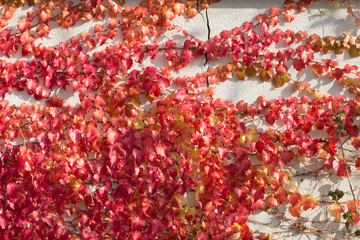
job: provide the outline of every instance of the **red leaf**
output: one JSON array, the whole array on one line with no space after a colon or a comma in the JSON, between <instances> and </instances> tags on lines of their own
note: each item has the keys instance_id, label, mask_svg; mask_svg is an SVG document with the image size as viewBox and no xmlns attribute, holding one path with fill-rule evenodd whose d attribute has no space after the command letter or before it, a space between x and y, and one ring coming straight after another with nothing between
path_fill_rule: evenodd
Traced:
<instances>
[{"instance_id":1,"label":"red leaf","mask_svg":"<svg viewBox=\"0 0 360 240\"><path fill-rule=\"evenodd\" d=\"M270 111L266 113L265 118L267 123L271 125L273 125L275 122L275 117L273 112Z\"/></svg>"},{"instance_id":2,"label":"red leaf","mask_svg":"<svg viewBox=\"0 0 360 240\"><path fill-rule=\"evenodd\" d=\"M20 32L22 32L26 31L30 29L30 26L32 22L28 20L23 19L25 18L20 18L22 19L19 19L18 24L17 26Z\"/></svg>"},{"instance_id":3,"label":"red leaf","mask_svg":"<svg viewBox=\"0 0 360 240\"><path fill-rule=\"evenodd\" d=\"M35 40L35 39L34 35L29 33L29 31L27 31L23 32L20 36L20 41L23 46L27 45L28 44L32 44Z\"/></svg>"},{"instance_id":4,"label":"red leaf","mask_svg":"<svg viewBox=\"0 0 360 240\"><path fill-rule=\"evenodd\" d=\"M7 194L8 194L10 198L15 198L17 193L21 186L20 184L12 183L8 183L6 187Z\"/></svg>"},{"instance_id":5,"label":"red leaf","mask_svg":"<svg viewBox=\"0 0 360 240\"><path fill-rule=\"evenodd\" d=\"M87 40L91 35L89 32L85 31L84 31L80 33L80 35L83 41Z\"/></svg>"},{"instance_id":6,"label":"red leaf","mask_svg":"<svg viewBox=\"0 0 360 240\"><path fill-rule=\"evenodd\" d=\"M344 160L340 160L336 159L332 162L333 166L333 167L337 176L343 177L347 176L346 170L346 166L344 162L342 161Z\"/></svg>"},{"instance_id":7,"label":"red leaf","mask_svg":"<svg viewBox=\"0 0 360 240\"><path fill-rule=\"evenodd\" d=\"M207 240L209 235L209 234L205 232L202 232L198 231L196 237L196 239L201 240Z\"/></svg>"},{"instance_id":8,"label":"red leaf","mask_svg":"<svg viewBox=\"0 0 360 240\"><path fill-rule=\"evenodd\" d=\"M278 16L280 14L281 10L279 8L272 6L270 9L270 15L273 16Z\"/></svg>"},{"instance_id":9,"label":"red leaf","mask_svg":"<svg viewBox=\"0 0 360 240\"><path fill-rule=\"evenodd\" d=\"M294 59L293 62L293 66L296 70L300 72L304 67L305 69L305 63L299 59Z\"/></svg>"},{"instance_id":10,"label":"red leaf","mask_svg":"<svg viewBox=\"0 0 360 240\"><path fill-rule=\"evenodd\" d=\"M159 232L163 230L164 228L165 230L165 226L158 218L154 218L151 223L152 233L154 235Z\"/></svg>"},{"instance_id":11,"label":"red leaf","mask_svg":"<svg viewBox=\"0 0 360 240\"><path fill-rule=\"evenodd\" d=\"M358 150L360 147L360 137L352 137L351 139L352 141L351 142L354 147Z\"/></svg>"},{"instance_id":12,"label":"red leaf","mask_svg":"<svg viewBox=\"0 0 360 240\"><path fill-rule=\"evenodd\" d=\"M329 142L324 145L323 149L327 152L332 155L336 155L336 148L334 144L333 145L333 140L330 140Z\"/></svg>"},{"instance_id":13,"label":"red leaf","mask_svg":"<svg viewBox=\"0 0 360 240\"><path fill-rule=\"evenodd\" d=\"M291 10L287 10L285 11L285 15L284 15L286 20L289 22L291 22L295 19L295 15L293 11Z\"/></svg>"},{"instance_id":14,"label":"red leaf","mask_svg":"<svg viewBox=\"0 0 360 240\"><path fill-rule=\"evenodd\" d=\"M133 218L132 216L131 224L131 228L130 226L131 231L137 231L141 229L141 228L145 226L146 223L145 220L140 218L141 217L135 216Z\"/></svg>"},{"instance_id":15,"label":"red leaf","mask_svg":"<svg viewBox=\"0 0 360 240\"><path fill-rule=\"evenodd\" d=\"M110 144L114 144L120 139L120 135L117 131L112 129L113 128L109 128L106 135L107 137L107 142Z\"/></svg>"},{"instance_id":16,"label":"red leaf","mask_svg":"<svg viewBox=\"0 0 360 240\"><path fill-rule=\"evenodd\" d=\"M105 26L104 28L104 26L99 24L95 24L94 29L94 33L98 33L100 30L100 32L104 31Z\"/></svg>"},{"instance_id":17,"label":"red leaf","mask_svg":"<svg viewBox=\"0 0 360 240\"><path fill-rule=\"evenodd\" d=\"M186 7L183 3L176 3L173 5L174 11L178 16L182 15L185 11Z\"/></svg>"},{"instance_id":18,"label":"red leaf","mask_svg":"<svg viewBox=\"0 0 360 240\"><path fill-rule=\"evenodd\" d=\"M280 204L284 203L286 199L287 191L284 189L282 188L278 190L275 194L275 198L278 202Z\"/></svg>"},{"instance_id":19,"label":"red leaf","mask_svg":"<svg viewBox=\"0 0 360 240\"><path fill-rule=\"evenodd\" d=\"M283 152L282 150L281 157L283 162L287 165L289 164L294 154L294 152L290 150L284 150Z\"/></svg>"},{"instance_id":20,"label":"red leaf","mask_svg":"<svg viewBox=\"0 0 360 240\"><path fill-rule=\"evenodd\" d=\"M0 214L0 226L2 229L6 229L8 224L7 220L2 216Z\"/></svg>"},{"instance_id":21,"label":"red leaf","mask_svg":"<svg viewBox=\"0 0 360 240\"><path fill-rule=\"evenodd\" d=\"M90 50L94 49L95 45L96 47L96 43L94 39L95 38L90 38L92 39L85 40L86 47L87 46Z\"/></svg>"},{"instance_id":22,"label":"red leaf","mask_svg":"<svg viewBox=\"0 0 360 240\"><path fill-rule=\"evenodd\" d=\"M358 156L355 160L356 167L359 171L360 169L360 159Z\"/></svg>"},{"instance_id":23,"label":"red leaf","mask_svg":"<svg viewBox=\"0 0 360 240\"><path fill-rule=\"evenodd\" d=\"M300 202L301 198L301 194L299 193L289 193L287 197L288 200L291 205L292 203L292 206L294 206Z\"/></svg>"},{"instance_id":24,"label":"red leaf","mask_svg":"<svg viewBox=\"0 0 360 240\"><path fill-rule=\"evenodd\" d=\"M69 132L70 139L74 142L72 143L77 143L78 141L81 137L81 134L77 131L79 130L74 129L70 129Z\"/></svg>"},{"instance_id":25,"label":"red leaf","mask_svg":"<svg viewBox=\"0 0 360 240\"><path fill-rule=\"evenodd\" d=\"M46 35L48 35L50 31L50 27L46 24L45 23L41 23L36 27L36 31L39 37L41 38Z\"/></svg>"},{"instance_id":26,"label":"red leaf","mask_svg":"<svg viewBox=\"0 0 360 240\"><path fill-rule=\"evenodd\" d=\"M307 4L305 2L301 1L297 3L297 8L299 12L305 12L307 8Z\"/></svg>"},{"instance_id":27,"label":"red leaf","mask_svg":"<svg viewBox=\"0 0 360 240\"><path fill-rule=\"evenodd\" d=\"M252 204L251 209L254 210L260 209L264 207L265 205L265 204L264 200L260 199L259 199L254 203Z\"/></svg>"},{"instance_id":28,"label":"red leaf","mask_svg":"<svg viewBox=\"0 0 360 240\"><path fill-rule=\"evenodd\" d=\"M179 90L178 90L175 96L175 100L178 100L179 102L183 102L186 97L188 93L188 89L184 88L183 88Z\"/></svg>"},{"instance_id":29,"label":"red leaf","mask_svg":"<svg viewBox=\"0 0 360 240\"><path fill-rule=\"evenodd\" d=\"M249 22L247 22L247 21L243 23L243 27L245 31L249 31L253 26L253 23Z\"/></svg>"}]
</instances>

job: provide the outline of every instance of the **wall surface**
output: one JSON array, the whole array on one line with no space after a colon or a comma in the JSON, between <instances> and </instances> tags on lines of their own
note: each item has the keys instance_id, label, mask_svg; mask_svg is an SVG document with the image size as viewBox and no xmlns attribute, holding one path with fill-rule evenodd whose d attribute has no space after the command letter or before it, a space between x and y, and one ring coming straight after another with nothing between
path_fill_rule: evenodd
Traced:
<instances>
[{"instance_id":1,"label":"wall surface","mask_svg":"<svg viewBox=\"0 0 360 240\"><path fill-rule=\"evenodd\" d=\"M328 214L330 199L325 197L330 190L340 189L346 193L346 198L350 199L348 182L346 178L341 179L331 172L327 174L314 172L317 168L316 161L304 161L290 169L294 174L292 181L297 183L300 192L310 194L318 199L320 205L313 210L309 210L304 213L302 218L296 219L289 214L286 207L280 208L285 214L286 218L279 218L280 213L272 211L259 213L250 217L249 224L254 231L273 232L274 239L326 239L332 237L339 239L345 237L346 230L344 223L339 224L335 219ZM217 3L212 3L208 10L203 10L193 19L182 17L177 17L175 22L191 34L204 41L219 34L224 30L231 30L235 27L241 27L244 21L254 21L257 14L266 12L272 6L281 6L283 2L278 0L274 1L262 0L255 1L239 0L224 0ZM335 9L323 10L330 7L328 1L319 1L306 12L298 15L293 22L280 25L281 30L290 29L294 31L305 31L310 34L316 33L322 36L332 35L339 36L344 32L348 32L352 34L358 34L358 29L354 23L354 19L348 16L345 7L341 6ZM271 82L263 82L257 77L239 81L235 75L231 80L221 83L217 83L216 97L231 101L235 103L241 100L251 103L255 101L259 96L263 95L269 100L273 100L279 97L285 98L289 95L300 96L302 95L293 91L291 85L287 84L280 88L274 88ZM320 79L310 70L299 73L293 69L289 71L295 79L309 82L312 87L332 96L343 95L352 98L353 96L347 92L341 84L325 77ZM84 31L92 31L96 21L85 23L79 23L67 30L54 26L49 36L37 40L36 44L42 43L48 46L57 46L60 41L69 41L70 37ZM205 57L194 60L192 64L174 74L182 77L183 75L193 76L197 73L206 71L208 67L212 67L229 62L228 58L206 62ZM25 92L13 91L15 93L6 95L5 99L9 100L12 104L19 105L23 102L32 103L39 102ZM60 96L75 107L79 102L77 92L54 89L52 93ZM322 54L315 57L335 59L342 65L349 63L360 66L358 59L352 59L346 54L336 56L332 54L326 56ZM164 44L169 38L181 45L185 39L174 31L166 33L164 38L156 39L160 44ZM152 66L159 68L166 63L159 57L154 60L145 60L143 64L139 64L133 67L140 69L141 67ZM23 17L31 7L26 7L15 12L14 16L10 23L11 28L15 29L19 18ZM359 197L360 182L358 173L351 177L355 190L355 195ZM9 59L5 57L0 58L12 62L22 59L27 60L32 58L23 58L20 54L14 55ZM319 229L318 232L298 228L300 223L313 229ZM105 45L92 50L92 52L99 51L107 46ZM130 6L136 6L137 1L131 1ZM189 195L189 201L195 201L194 196ZM43 106L45 101L39 101ZM121 41L120 37L115 41Z\"/></svg>"}]
</instances>

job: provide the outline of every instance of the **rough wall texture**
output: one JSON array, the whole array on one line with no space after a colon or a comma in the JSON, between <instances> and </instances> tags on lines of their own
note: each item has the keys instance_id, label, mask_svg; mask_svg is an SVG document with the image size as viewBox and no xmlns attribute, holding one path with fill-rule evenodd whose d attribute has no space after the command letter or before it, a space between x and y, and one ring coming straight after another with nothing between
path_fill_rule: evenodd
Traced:
<instances>
[{"instance_id":1,"label":"rough wall texture","mask_svg":"<svg viewBox=\"0 0 360 240\"><path fill-rule=\"evenodd\" d=\"M298 171L294 175L293 181L297 183L301 192L310 194L319 200L319 207L311 211L307 211L302 219L294 219L286 212L286 216L291 220L278 219L278 212L265 212L252 216L250 221L251 227L255 230L274 232L274 238L283 239L325 239L329 234L329 229L335 238L341 238L346 231L343 224L335 223L333 218L327 214L328 205L324 196L331 190L338 188L348 193L349 189L347 179L342 179L334 175L319 175L309 170L317 169L315 163L299 162ZM215 36L225 30L230 30L235 27L241 26L243 22L253 20L257 14L262 13L274 5L280 7L283 1L273 1L261 0L257 1L237 0L224 0L218 3L213 3L209 10L204 10L193 19L178 17L175 22L185 29L191 34L204 41ZM307 12L298 15L294 22L279 26L282 30L290 29L294 31L306 31L310 34L316 33L322 36L332 35L338 36L345 32L356 34L358 30L353 19L350 19L344 7L338 8L324 12L323 9L329 7L328 1L320 1ZM259 96L263 95L270 100L295 94L290 85L275 89L270 82L263 82L257 78L240 81L235 77L233 79L224 83L217 83L217 91L215 96L235 103L241 100L251 103L255 101ZM319 89L323 92L335 96L342 94L351 97L338 82L328 79L318 79L316 75L310 71L297 72L291 69L292 74L295 78L307 81L314 87ZM68 41L70 37L85 30L91 31L96 22L78 23L68 31L61 28L57 28L51 31L50 35L42 40L38 39L36 43L42 42L46 45L56 45L62 41ZM180 76L193 76L197 73L206 71L210 67L229 62L227 58L211 61L204 58L194 60L193 64L175 73ZM15 92L5 98L14 104L19 105L23 102L33 103L38 102L25 92ZM53 91L74 106L79 103L78 95L59 89ZM356 59L351 59L348 54L340 55L330 55L326 58L336 59L342 65L348 63L359 65ZM161 67L164 63L160 57L153 60L146 60L143 64L139 64L133 68L149 66ZM175 33L167 33L164 38L156 40L163 44L168 39L181 43L184 39ZM297 222L313 228L319 228L324 231L324 236L298 228ZM18 19L31 8L27 7L16 12L10 25L15 29ZM352 179L357 197L359 196L359 188L358 175L353 175ZM13 62L23 58L19 55L15 55L6 60ZM188 204L196 204L194 197L189 194ZM94 52L104 49L106 45L92 50ZM130 5L135 6L137 1L132 1ZM350 199L350 193L345 196ZM116 41L122 41L119 37Z\"/></svg>"}]
</instances>

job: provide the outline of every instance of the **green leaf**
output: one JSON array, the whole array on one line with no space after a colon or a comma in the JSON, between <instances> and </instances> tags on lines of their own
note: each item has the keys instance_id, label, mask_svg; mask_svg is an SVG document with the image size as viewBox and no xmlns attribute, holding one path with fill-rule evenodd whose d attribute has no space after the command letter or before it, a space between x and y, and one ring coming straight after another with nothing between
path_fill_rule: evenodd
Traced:
<instances>
[{"instance_id":1,"label":"green leaf","mask_svg":"<svg viewBox=\"0 0 360 240\"><path fill-rule=\"evenodd\" d=\"M271 78L273 74L272 71L266 70L262 70L259 75L259 76L262 81L267 81Z\"/></svg>"},{"instance_id":2,"label":"green leaf","mask_svg":"<svg viewBox=\"0 0 360 240\"><path fill-rule=\"evenodd\" d=\"M352 57L356 57L360 54L359 53L357 49L353 44L351 47L350 45L349 51L349 55Z\"/></svg>"},{"instance_id":3,"label":"green leaf","mask_svg":"<svg viewBox=\"0 0 360 240\"><path fill-rule=\"evenodd\" d=\"M256 72L255 68L251 67L247 67L245 71L246 71L246 75L249 77L254 77L255 76L257 72Z\"/></svg>"},{"instance_id":4,"label":"green leaf","mask_svg":"<svg viewBox=\"0 0 360 240\"><path fill-rule=\"evenodd\" d=\"M289 74L285 73L283 73L282 75L281 73L281 77L285 82L285 83L289 81L291 80L289 79L291 79Z\"/></svg>"},{"instance_id":5,"label":"green leaf","mask_svg":"<svg viewBox=\"0 0 360 240\"><path fill-rule=\"evenodd\" d=\"M278 88L283 86L285 83L284 79L281 77L277 75L277 77L276 75L273 79L273 84L274 88Z\"/></svg>"},{"instance_id":6,"label":"green leaf","mask_svg":"<svg viewBox=\"0 0 360 240\"><path fill-rule=\"evenodd\" d=\"M350 225L349 221L346 221L345 224L347 230L349 230L349 225Z\"/></svg>"}]
</instances>

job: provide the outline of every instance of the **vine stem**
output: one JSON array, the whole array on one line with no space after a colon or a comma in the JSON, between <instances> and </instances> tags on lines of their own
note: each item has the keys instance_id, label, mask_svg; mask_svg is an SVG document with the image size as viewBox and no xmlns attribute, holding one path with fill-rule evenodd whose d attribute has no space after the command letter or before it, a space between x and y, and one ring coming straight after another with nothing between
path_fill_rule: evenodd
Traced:
<instances>
[{"instance_id":1,"label":"vine stem","mask_svg":"<svg viewBox=\"0 0 360 240\"><path fill-rule=\"evenodd\" d=\"M345 209L344 208L338 201L339 200L335 200L336 204L340 206L343 212L345 213ZM351 223L359 230L360 230L360 228L355 224L351 218L348 218Z\"/></svg>"},{"instance_id":2,"label":"vine stem","mask_svg":"<svg viewBox=\"0 0 360 240\"><path fill-rule=\"evenodd\" d=\"M348 182L351 192L355 206L355 210L357 214L358 218L360 218L360 215L358 209L358 205L356 201L356 199L352 185L351 181L350 180L350 173L348 167L349 166L346 161L345 158L344 150L343 149L343 145L349 138L345 141L343 142L342 143L340 134L339 132L340 142L340 146L342 155L342 159L345 165L345 166L347 177ZM360 230L360 228L351 220L353 219L349 219L356 227L356 228ZM341 205L340 206L343 208Z\"/></svg>"}]
</instances>

